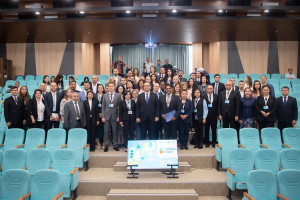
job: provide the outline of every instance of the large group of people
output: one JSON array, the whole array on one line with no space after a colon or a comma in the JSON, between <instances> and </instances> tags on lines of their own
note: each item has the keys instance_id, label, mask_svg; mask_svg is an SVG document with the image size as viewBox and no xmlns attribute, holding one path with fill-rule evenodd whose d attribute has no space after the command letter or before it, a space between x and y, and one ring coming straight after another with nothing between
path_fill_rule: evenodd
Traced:
<instances>
[{"instance_id":1,"label":"large group of people","mask_svg":"<svg viewBox=\"0 0 300 200\"><path fill-rule=\"evenodd\" d=\"M223 84L220 80L220 74L214 74L214 81L211 81L208 72L201 68L196 73L191 73L189 79L184 78L183 71L175 71L167 58L163 67L158 59L156 67L147 57L144 69L141 75L137 68L133 69L124 63L120 56L117 61L110 65L113 71L113 76L108 79L105 85L100 84L97 76L93 76L91 82L88 78L78 84L74 78L70 76L68 86L64 87L63 77L59 74L54 79L45 76L39 88L35 90L32 98L29 97L27 86L11 86L11 96L4 101L4 114L8 128L43 128L47 130L60 127L60 122L66 130L74 128L86 128L91 151L102 148L107 152L111 140L114 150L118 152L121 147L127 149L127 140L164 139L179 139L180 149L188 149L189 131L195 131L193 142L195 148L210 147L209 135L211 130L212 138L211 146L215 147L216 141L216 133L219 119L221 121L223 128L233 128L237 130L248 127L261 129L267 127L273 127L275 122L280 130L295 125L298 118L297 100L289 95L289 87L281 88L282 96L276 99L273 86L267 83L267 76L262 76L260 81L256 79L253 83L250 76L238 82L233 78Z\"/></svg>"}]
</instances>

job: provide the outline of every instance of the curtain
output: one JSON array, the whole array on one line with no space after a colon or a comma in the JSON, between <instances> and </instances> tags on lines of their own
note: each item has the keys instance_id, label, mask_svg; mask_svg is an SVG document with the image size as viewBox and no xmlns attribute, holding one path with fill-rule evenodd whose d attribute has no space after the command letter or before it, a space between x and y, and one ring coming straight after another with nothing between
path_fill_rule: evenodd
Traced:
<instances>
[{"instance_id":1,"label":"curtain","mask_svg":"<svg viewBox=\"0 0 300 200\"><path fill-rule=\"evenodd\" d=\"M112 46L112 57L113 61L117 60L118 56L121 56L123 61L124 62L133 69L134 68L138 68L141 75L143 63L145 63L147 57L150 57L151 62L155 65L157 64L157 60L161 60L161 65L165 65L164 64L165 59L169 59L169 63L174 66L175 66L179 69L183 70L183 73L189 73L189 66L191 61L189 56L190 52L188 45L159 45L153 49L147 48L143 45L122 45L118 46Z\"/></svg>"}]
</instances>

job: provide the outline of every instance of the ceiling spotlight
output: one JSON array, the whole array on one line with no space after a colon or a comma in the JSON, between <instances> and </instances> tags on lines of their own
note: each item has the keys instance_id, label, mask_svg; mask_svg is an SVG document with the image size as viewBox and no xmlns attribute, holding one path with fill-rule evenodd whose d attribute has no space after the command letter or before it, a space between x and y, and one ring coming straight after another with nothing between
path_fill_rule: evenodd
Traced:
<instances>
[{"instance_id":1,"label":"ceiling spotlight","mask_svg":"<svg viewBox=\"0 0 300 200\"><path fill-rule=\"evenodd\" d=\"M265 12L263 13L269 13L269 10L267 9L263 11Z\"/></svg>"},{"instance_id":2,"label":"ceiling spotlight","mask_svg":"<svg viewBox=\"0 0 300 200\"><path fill-rule=\"evenodd\" d=\"M126 10L126 14L130 14L132 12L130 10Z\"/></svg>"},{"instance_id":3,"label":"ceiling spotlight","mask_svg":"<svg viewBox=\"0 0 300 200\"><path fill-rule=\"evenodd\" d=\"M220 9L219 8L218 13L223 13L223 11L224 10Z\"/></svg>"},{"instance_id":4,"label":"ceiling spotlight","mask_svg":"<svg viewBox=\"0 0 300 200\"><path fill-rule=\"evenodd\" d=\"M173 8L172 13L177 13L177 11L178 10L174 9Z\"/></svg>"},{"instance_id":5,"label":"ceiling spotlight","mask_svg":"<svg viewBox=\"0 0 300 200\"><path fill-rule=\"evenodd\" d=\"M85 12L84 11L80 11L80 14L85 14Z\"/></svg>"},{"instance_id":6,"label":"ceiling spotlight","mask_svg":"<svg viewBox=\"0 0 300 200\"><path fill-rule=\"evenodd\" d=\"M40 15L40 13L41 12L37 11L36 10L35 15Z\"/></svg>"}]
</instances>

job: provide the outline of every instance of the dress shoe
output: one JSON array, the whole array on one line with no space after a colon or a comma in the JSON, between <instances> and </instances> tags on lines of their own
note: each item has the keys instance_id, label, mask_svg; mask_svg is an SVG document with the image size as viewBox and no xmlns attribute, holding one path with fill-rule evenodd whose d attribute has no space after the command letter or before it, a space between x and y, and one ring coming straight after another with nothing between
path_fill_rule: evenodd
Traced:
<instances>
[{"instance_id":1,"label":"dress shoe","mask_svg":"<svg viewBox=\"0 0 300 200\"><path fill-rule=\"evenodd\" d=\"M211 145L208 143L204 146L207 148Z\"/></svg>"},{"instance_id":2,"label":"dress shoe","mask_svg":"<svg viewBox=\"0 0 300 200\"><path fill-rule=\"evenodd\" d=\"M105 147L104 150L104 152L108 152L108 147Z\"/></svg>"},{"instance_id":3,"label":"dress shoe","mask_svg":"<svg viewBox=\"0 0 300 200\"><path fill-rule=\"evenodd\" d=\"M185 146L185 150L188 150L188 148L189 147Z\"/></svg>"},{"instance_id":4,"label":"dress shoe","mask_svg":"<svg viewBox=\"0 0 300 200\"><path fill-rule=\"evenodd\" d=\"M198 149L202 149L203 147L203 145L201 143L198 147Z\"/></svg>"},{"instance_id":5,"label":"dress shoe","mask_svg":"<svg viewBox=\"0 0 300 200\"><path fill-rule=\"evenodd\" d=\"M119 151L119 148L118 147L114 147L115 152L116 151Z\"/></svg>"},{"instance_id":6,"label":"dress shoe","mask_svg":"<svg viewBox=\"0 0 300 200\"><path fill-rule=\"evenodd\" d=\"M183 150L184 148L184 146L182 146L181 145L180 150Z\"/></svg>"},{"instance_id":7,"label":"dress shoe","mask_svg":"<svg viewBox=\"0 0 300 200\"><path fill-rule=\"evenodd\" d=\"M200 145L195 145L194 148L198 148L199 146Z\"/></svg>"},{"instance_id":8,"label":"dress shoe","mask_svg":"<svg viewBox=\"0 0 300 200\"><path fill-rule=\"evenodd\" d=\"M215 144L213 142L212 147L215 148Z\"/></svg>"}]
</instances>

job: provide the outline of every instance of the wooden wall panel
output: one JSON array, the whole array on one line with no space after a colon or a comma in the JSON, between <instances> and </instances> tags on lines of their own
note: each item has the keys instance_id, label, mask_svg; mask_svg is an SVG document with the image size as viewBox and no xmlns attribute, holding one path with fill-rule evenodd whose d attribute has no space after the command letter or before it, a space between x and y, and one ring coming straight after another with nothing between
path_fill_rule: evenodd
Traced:
<instances>
[{"instance_id":1,"label":"wooden wall panel","mask_svg":"<svg viewBox=\"0 0 300 200\"><path fill-rule=\"evenodd\" d=\"M192 71L194 71L194 68L199 68L203 66L202 53L202 43L194 43L192 44L193 52L193 59L192 64L193 62L192 67L193 65Z\"/></svg>"},{"instance_id":2,"label":"wooden wall panel","mask_svg":"<svg viewBox=\"0 0 300 200\"><path fill-rule=\"evenodd\" d=\"M37 75L51 74L56 75L59 71L66 46L66 43L35 43L35 51L36 67L36 71Z\"/></svg>"},{"instance_id":3,"label":"wooden wall panel","mask_svg":"<svg viewBox=\"0 0 300 200\"><path fill-rule=\"evenodd\" d=\"M209 72L212 73L220 73L220 42L209 43Z\"/></svg>"},{"instance_id":4,"label":"wooden wall panel","mask_svg":"<svg viewBox=\"0 0 300 200\"><path fill-rule=\"evenodd\" d=\"M100 74L103 74L110 75L110 66L109 68L110 60L110 44L108 43L100 43Z\"/></svg>"},{"instance_id":5,"label":"wooden wall panel","mask_svg":"<svg viewBox=\"0 0 300 200\"><path fill-rule=\"evenodd\" d=\"M82 74L86 75L95 74L94 63L94 44L92 43L83 43L82 46L82 66L83 70Z\"/></svg>"},{"instance_id":6,"label":"wooden wall panel","mask_svg":"<svg viewBox=\"0 0 300 200\"><path fill-rule=\"evenodd\" d=\"M228 72L228 43L226 41L222 41L221 43L220 41L220 64L219 62L220 69L220 73L224 73L227 74Z\"/></svg>"},{"instance_id":7,"label":"wooden wall panel","mask_svg":"<svg viewBox=\"0 0 300 200\"><path fill-rule=\"evenodd\" d=\"M74 46L74 66L75 64L74 68L74 72L77 77L78 75L83 73L82 60L82 43L75 43Z\"/></svg>"},{"instance_id":8,"label":"wooden wall panel","mask_svg":"<svg viewBox=\"0 0 300 200\"><path fill-rule=\"evenodd\" d=\"M281 74L286 73L287 73L288 69L289 68L293 68L294 75L295 74L297 74L298 56L298 41L278 41L278 48L279 66L279 70Z\"/></svg>"},{"instance_id":9,"label":"wooden wall panel","mask_svg":"<svg viewBox=\"0 0 300 200\"><path fill-rule=\"evenodd\" d=\"M202 46L202 67L206 70L208 70L210 68L209 63L210 65L209 60L209 43L203 43Z\"/></svg>"},{"instance_id":10,"label":"wooden wall panel","mask_svg":"<svg viewBox=\"0 0 300 200\"><path fill-rule=\"evenodd\" d=\"M252 42L246 41L236 41L236 43L241 61L244 69L244 72L249 74L254 73L259 73L259 74L263 73L267 73L268 59L269 46L269 42L267 41L250 41Z\"/></svg>"},{"instance_id":11,"label":"wooden wall panel","mask_svg":"<svg viewBox=\"0 0 300 200\"><path fill-rule=\"evenodd\" d=\"M16 75L24 75L25 67L25 63L26 47L26 43L8 43L6 44L7 54L7 59L12 60L13 62L13 77Z\"/></svg>"}]
</instances>

